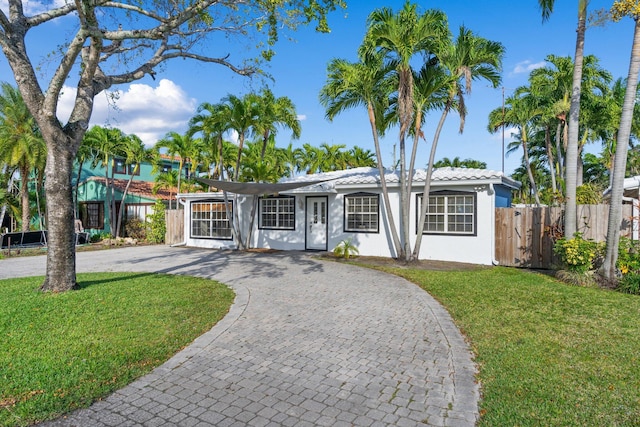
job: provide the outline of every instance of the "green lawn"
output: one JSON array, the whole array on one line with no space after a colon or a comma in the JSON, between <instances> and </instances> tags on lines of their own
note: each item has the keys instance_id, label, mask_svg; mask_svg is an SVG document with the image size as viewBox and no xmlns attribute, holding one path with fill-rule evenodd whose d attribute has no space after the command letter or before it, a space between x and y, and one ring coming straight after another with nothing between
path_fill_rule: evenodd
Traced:
<instances>
[{"instance_id":1,"label":"green lawn","mask_svg":"<svg viewBox=\"0 0 640 427\"><path fill-rule=\"evenodd\" d=\"M483 396L480 426L640 426L640 297L603 290L569 286L546 276L525 271L498 267L473 271L437 271L385 267L381 269L404 277L421 286L445 306L469 341L477 356L476 361L479 365Z\"/></svg>"},{"instance_id":2,"label":"green lawn","mask_svg":"<svg viewBox=\"0 0 640 427\"><path fill-rule=\"evenodd\" d=\"M36 291L44 278L0 280L0 425L27 425L35 421L49 419L76 408L89 405L93 401L123 386L161 364L215 324L227 313L235 295L230 289L216 282L199 278L141 273L78 274L80 290L59 294L44 294Z\"/></svg>"}]
</instances>

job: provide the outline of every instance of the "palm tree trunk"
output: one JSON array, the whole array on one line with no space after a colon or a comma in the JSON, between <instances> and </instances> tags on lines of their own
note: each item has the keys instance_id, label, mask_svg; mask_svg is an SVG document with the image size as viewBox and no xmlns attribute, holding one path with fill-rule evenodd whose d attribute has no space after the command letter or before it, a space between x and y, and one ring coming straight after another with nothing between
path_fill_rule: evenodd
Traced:
<instances>
[{"instance_id":1,"label":"palm tree trunk","mask_svg":"<svg viewBox=\"0 0 640 427\"><path fill-rule=\"evenodd\" d=\"M552 150L550 134L550 130L549 126L545 126L545 146L547 155L550 174L552 187L552 190L555 196L557 190L557 184L556 180L554 162L555 162Z\"/></svg>"},{"instance_id":2,"label":"palm tree trunk","mask_svg":"<svg viewBox=\"0 0 640 427\"><path fill-rule=\"evenodd\" d=\"M225 205L225 211L227 218L230 222L231 226L232 239L238 244L238 249L243 249L243 246L240 233L239 233L235 219L237 210L237 201L232 213L229 208L229 200L227 191L223 189L223 198ZM223 165L223 141L221 135L218 141L219 159L221 165ZM220 172L220 180L224 180L224 167L221 167Z\"/></svg>"},{"instance_id":3,"label":"palm tree trunk","mask_svg":"<svg viewBox=\"0 0 640 427\"><path fill-rule=\"evenodd\" d=\"M526 139L523 139L522 144L523 149L524 153L524 160L526 167L527 173L530 181L531 187L532 192L535 199L536 205L539 207L541 205L538 193L537 186L534 179L530 163L529 155L528 150L528 145ZM523 135L525 131L523 128Z\"/></svg>"},{"instance_id":4,"label":"palm tree trunk","mask_svg":"<svg viewBox=\"0 0 640 427\"><path fill-rule=\"evenodd\" d=\"M636 18L631 56L626 89L619 128L618 141L615 153L607 233L605 258L602 268L603 275L610 280L615 277L616 264L617 260L620 234L620 226L622 219L622 205L628 145L630 137L633 114L635 104L638 79L640 72L640 21Z\"/></svg>"},{"instance_id":5,"label":"palm tree trunk","mask_svg":"<svg viewBox=\"0 0 640 427\"><path fill-rule=\"evenodd\" d=\"M412 193L413 175L414 175L413 171L415 170L415 162L416 158L421 130L422 111L418 110L414 121L414 133L413 144L409 167L408 192L410 196Z\"/></svg>"},{"instance_id":6,"label":"palm tree trunk","mask_svg":"<svg viewBox=\"0 0 640 427\"><path fill-rule=\"evenodd\" d=\"M423 236L423 232L426 220L426 216L429 200L430 187L433 169L433 165L435 161L436 150L440 134L451 106L451 101L449 100L443 111L437 127L431 147L423 191L423 197L418 220L418 226L416 240L412 255L412 259L419 259L421 244Z\"/></svg>"},{"instance_id":7,"label":"palm tree trunk","mask_svg":"<svg viewBox=\"0 0 640 427\"><path fill-rule=\"evenodd\" d=\"M402 240L402 248L401 256L405 261L409 261L411 253L410 230L409 218L410 206L410 194L408 193L406 161L406 146L405 142L407 131L410 125L413 114L413 76L410 69L400 69L399 74L398 105L398 112L400 124L399 139L400 163L400 196Z\"/></svg>"},{"instance_id":8,"label":"palm tree trunk","mask_svg":"<svg viewBox=\"0 0 640 427\"><path fill-rule=\"evenodd\" d=\"M370 124L372 132L377 160L377 165L380 177L383 199L385 206L389 228L396 253L396 257L401 258L402 248L395 222L392 209L389 198L389 194L386 181L380 146L376 124L375 115L372 104L368 103L367 107L369 116Z\"/></svg>"},{"instance_id":9,"label":"palm tree trunk","mask_svg":"<svg viewBox=\"0 0 640 427\"><path fill-rule=\"evenodd\" d=\"M558 180L561 180L564 175L563 166L562 143L562 135L564 127L563 126L563 122L559 122L557 126L556 135L556 141L555 139L556 149L557 163L558 167L557 170L557 174Z\"/></svg>"},{"instance_id":10,"label":"palm tree trunk","mask_svg":"<svg viewBox=\"0 0 640 427\"><path fill-rule=\"evenodd\" d=\"M582 153L584 148L584 144L580 144L578 148L576 167L576 187L579 187L583 185L583 178L584 164L582 158ZM585 133L585 137L586 139L586 135Z\"/></svg>"},{"instance_id":11,"label":"palm tree trunk","mask_svg":"<svg viewBox=\"0 0 640 427\"><path fill-rule=\"evenodd\" d=\"M3 203L0 209L0 227L2 226L6 214L7 204ZM10 193L12 186L13 186L14 174L12 173L9 177L7 187L7 194ZM5 164L2 171L2 174L6 173L7 168ZM1 233L1 228L0 230L0 235Z\"/></svg>"},{"instance_id":12,"label":"palm tree trunk","mask_svg":"<svg viewBox=\"0 0 640 427\"><path fill-rule=\"evenodd\" d=\"M118 210L117 217L116 236L120 236L122 217L123 219L123 213L125 206L125 201L128 191L136 173L137 173L139 167L139 163L135 165L135 166L125 188L122 196L122 200L120 206Z\"/></svg>"},{"instance_id":13,"label":"palm tree trunk","mask_svg":"<svg viewBox=\"0 0 640 427\"><path fill-rule=\"evenodd\" d=\"M106 206L109 211L108 217L110 230L113 237L114 230L113 213L113 206L112 199L113 195L111 191L112 188L111 183L109 176L109 169L113 169L108 153L106 158L105 182L105 202Z\"/></svg>"},{"instance_id":14,"label":"palm tree trunk","mask_svg":"<svg viewBox=\"0 0 640 427\"><path fill-rule=\"evenodd\" d=\"M29 191L28 185L29 183L29 169L24 167L20 167L21 183L21 191L22 223L22 231L25 232L29 231L30 221Z\"/></svg>"},{"instance_id":15,"label":"palm tree trunk","mask_svg":"<svg viewBox=\"0 0 640 427\"><path fill-rule=\"evenodd\" d=\"M582 75L584 54L584 45L586 26L587 0L580 0L579 5L578 24L574 65L572 90L570 111L569 115L568 138L565 167L566 172L565 219L565 227L564 234L565 238L572 239L577 230L577 203L576 199L577 177L578 145L579 119Z\"/></svg>"}]
</instances>

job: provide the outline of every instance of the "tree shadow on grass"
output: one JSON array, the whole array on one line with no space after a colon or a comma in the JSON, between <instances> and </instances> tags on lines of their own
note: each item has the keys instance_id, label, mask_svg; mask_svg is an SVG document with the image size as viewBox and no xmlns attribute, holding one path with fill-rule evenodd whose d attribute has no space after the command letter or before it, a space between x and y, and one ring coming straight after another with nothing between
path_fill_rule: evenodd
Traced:
<instances>
[{"instance_id":1,"label":"tree shadow on grass","mask_svg":"<svg viewBox=\"0 0 640 427\"><path fill-rule=\"evenodd\" d=\"M78 273L77 290L85 289L91 286L107 284L107 283L111 284L125 282L151 276L155 276L159 273L149 273L145 272L141 273L126 273L120 272L116 273L110 272L104 273ZM109 277L98 279L84 279L83 276L101 276L107 274L111 276Z\"/></svg>"}]
</instances>

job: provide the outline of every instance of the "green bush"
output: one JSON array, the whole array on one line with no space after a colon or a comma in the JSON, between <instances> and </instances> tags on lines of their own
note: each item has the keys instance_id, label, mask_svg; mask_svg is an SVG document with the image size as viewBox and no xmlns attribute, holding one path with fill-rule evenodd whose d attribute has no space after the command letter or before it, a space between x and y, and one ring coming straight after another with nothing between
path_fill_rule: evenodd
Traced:
<instances>
[{"instance_id":1,"label":"green bush","mask_svg":"<svg viewBox=\"0 0 640 427\"><path fill-rule=\"evenodd\" d=\"M104 232L101 232L91 235L90 239L91 243L96 243L106 239L108 239L112 236L108 233Z\"/></svg>"},{"instance_id":2,"label":"green bush","mask_svg":"<svg viewBox=\"0 0 640 427\"><path fill-rule=\"evenodd\" d=\"M620 292L629 294L640 295L640 274L634 273L628 273L623 275L621 279L618 282L616 289Z\"/></svg>"},{"instance_id":3,"label":"green bush","mask_svg":"<svg viewBox=\"0 0 640 427\"><path fill-rule=\"evenodd\" d=\"M618 256L616 266L623 275L630 273L640 274L640 243L623 236L621 236L619 241Z\"/></svg>"},{"instance_id":4,"label":"green bush","mask_svg":"<svg viewBox=\"0 0 640 427\"><path fill-rule=\"evenodd\" d=\"M342 241L334 248L333 252L337 257L341 257L345 259L349 259L352 256L359 254L358 248L352 243L351 239L347 239Z\"/></svg>"},{"instance_id":5,"label":"green bush","mask_svg":"<svg viewBox=\"0 0 640 427\"><path fill-rule=\"evenodd\" d=\"M132 218L127 220L125 224L125 228L126 236L134 239L141 240L145 240L147 233L147 224L143 221L138 218Z\"/></svg>"},{"instance_id":6,"label":"green bush","mask_svg":"<svg viewBox=\"0 0 640 427\"><path fill-rule=\"evenodd\" d=\"M560 258L563 265L567 270L578 273L585 273L595 268L594 262L601 251L601 246L595 242L590 240L585 240L580 233L576 233L572 239L568 239L562 238L556 241L554 247L554 251Z\"/></svg>"},{"instance_id":7,"label":"green bush","mask_svg":"<svg viewBox=\"0 0 640 427\"><path fill-rule=\"evenodd\" d=\"M163 202L159 200L157 200L154 206L152 215L148 215L149 223L149 227L147 235L147 240L152 243L164 243L165 239L166 229L165 210L165 206Z\"/></svg>"}]
</instances>

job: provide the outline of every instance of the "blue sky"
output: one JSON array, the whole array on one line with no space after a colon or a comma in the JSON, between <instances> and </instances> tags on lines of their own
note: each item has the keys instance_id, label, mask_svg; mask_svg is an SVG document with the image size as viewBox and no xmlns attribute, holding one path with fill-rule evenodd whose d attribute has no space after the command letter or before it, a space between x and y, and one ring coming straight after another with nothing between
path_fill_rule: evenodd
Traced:
<instances>
[{"instance_id":1,"label":"blue sky","mask_svg":"<svg viewBox=\"0 0 640 427\"><path fill-rule=\"evenodd\" d=\"M276 55L265 69L275 80L269 84L276 96L286 96L293 100L302 121L302 136L293 146L308 143L318 146L322 143L356 145L373 151L373 144L365 109L348 111L330 122L325 119L325 112L318 100L318 94L326 79L326 66L332 58L356 59L356 51L363 38L367 15L376 8L387 7L398 10L405 1L347 1L348 8L332 14L329 22L332 30L330 34L321 34L304 27L295 33L283 34L275 47ZM106 94L99 94L92 123L119 127L128 133L136 133L150 146L168 131L183 132L189 119L201 102L218 102L229 93L240 96L263 85L264 81L247 79L219 66L175 59L157 72L156 80L147 77L130 85L114 88L120 92L116 107L109 107ZM456 33L459 26L464 25L480 36L502 43L507 48L503 64L502 85L507 96L519 85L526 84L529 71L533 68L543 66L546 55L573 56L575 48L575 32L577 20L577 1L557 1L555 13L543 24L536 0L487 1L447 0L418 2L421 9L438 8L447 14L452 32ZM471 158L486 162L490 169L502 170L502 145L500 133L490 134L486 129L488 113L502 104L502 90L490 88L483 81L476 81L467 100L468 113L464 134L458 134L458 116L451 113L441 135L436 158L449 157ZM628 18L619 23L611 23L607 26L588 28L584 53L598 56L601 67L612 73L614 78L626 77L634 23ZM43 73L48 73L44 55L55 47L46 44L54 30L62 37L70 32L63 23L48 28L46 33L33 34L34 47L30 52L32 60L43 65ZM231 54L230 59L243 56L251 44L227 41L213 45L216 55ZM397 135L391 133L382 141L385 166L390 164ZM440 113L436 112L426 119L425 135L430 143ZM510 173L519 165L521 155L518 151L505 159L505 172ZM63 119L68 115L72 93L67 90L60 104L59 115ZM0 80L14 82L13 77L4 58L0 58ZM425 166L430 146L422 141L418 159L419 168ZM590 0L590 11L610 7L612 1ZM276 138L278 146L286 146L291 140L288 131L281 131ZM511 139L508 128L505 137L506 144ZM600 147L592 146L588 150L597 153ZM5 1L0 1L0 7L6 11Z\"/></svg>"}]
</instances>

